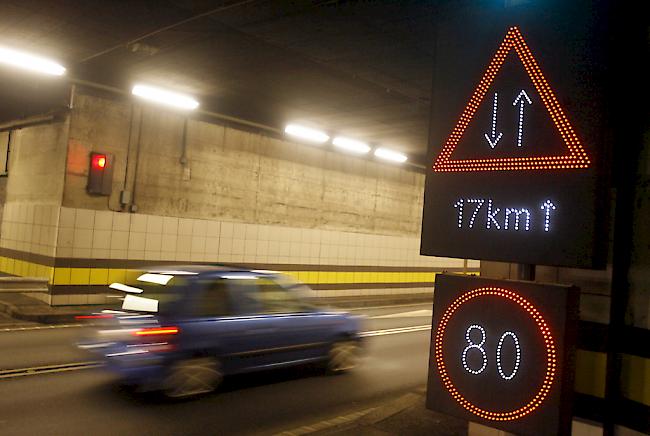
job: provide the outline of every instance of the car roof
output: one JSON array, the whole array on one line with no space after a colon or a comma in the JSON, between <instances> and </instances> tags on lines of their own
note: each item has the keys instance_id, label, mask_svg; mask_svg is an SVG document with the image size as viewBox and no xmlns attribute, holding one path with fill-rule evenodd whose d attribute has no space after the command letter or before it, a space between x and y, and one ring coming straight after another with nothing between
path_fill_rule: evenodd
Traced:
<instances>
[{"instance_id":1,"label":"car roof","mask_svg":"<svg viewBox=\"0 0 650 436\"><path fill-rule=\"evenodd\" d=\"M256 270L238 266L218 264L192 264L188 265L172 265L154 266L146 268L146 272L151 273L178 275L185 273L197 276L218 275L218 273L243 273L259 275L276 275L280 273L274 271L264 270Z\"/></svg>"}]
</instances>

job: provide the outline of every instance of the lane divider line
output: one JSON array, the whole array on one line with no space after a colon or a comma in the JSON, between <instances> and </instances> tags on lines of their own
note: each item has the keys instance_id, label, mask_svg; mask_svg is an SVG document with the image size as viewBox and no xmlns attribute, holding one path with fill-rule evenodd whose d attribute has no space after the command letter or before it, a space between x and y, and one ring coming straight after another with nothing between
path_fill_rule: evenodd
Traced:
<instances>
[{"instance_id":1,"label":"lane divider line","mask_svg":"<svg viewBox=\"0 0 650 436\"><path fill-rule=\"evenodd\" d=\"M97 361L88 361L84 362L80 362L64 364L40 366L36 367L23 368L4 370L0 370L0 379L13 378L25 376L29 376L49 373L53 373L78 370L94 368L99 367L104 365L103 362Z\"/></svg>"},{"instance_id":2,"label":"lane divider line","mask_svg":"<svg viewBox=\"0 0 650 436\"><path fill-rule=\"evenodd\" d=\"M72 328L92 326L95 325L91 323L83 324L75 323L77 324L58 324L42 326L33 326L17 327L1 328L0 332L29 331L34 330L47 330L63 328Z\"/></svg>"},{"instance_id":3,"label":"lane divider line","mask_svg":"<svg viewBox=\"0 0 650 436\"><path fill-rule=\"evenodd\" d=\"M416 332L423 331L432 329L430 324L428 325L423 325L407 327L396 328L380 330L370 331L360 333L360 337L369 337L389 335L396 334Z\"/></svg>"},{"instance_id":4,"label":"lane divider line","mask_svg":"<svg viewBox=\"0 0 650 436\"><path fill-rule=\"evenodd\" d=\"M0 370L0 379L6 379L27 376L31 376L50 373L54 373L88 369L104 366L104 363L100 361L86 361L63 364L39 366L23 368ZM369 337L399 334L423 331L431 329L431 325L414 326L388 329L361 332L360 337Z\"/></svg>"}]
</instances>

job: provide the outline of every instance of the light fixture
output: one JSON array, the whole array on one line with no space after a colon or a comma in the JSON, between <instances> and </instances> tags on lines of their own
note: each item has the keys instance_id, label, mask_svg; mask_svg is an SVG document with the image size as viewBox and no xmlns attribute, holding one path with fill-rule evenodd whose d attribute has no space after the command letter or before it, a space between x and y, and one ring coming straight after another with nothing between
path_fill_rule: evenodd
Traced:
<instances>
[{"instance_id":1,"label":"light fixture","mask_svg":"<svg viewBox=\"0 0 650 436\"><path fill-rule=\"evenodd\" d=\"M348 138L344 137L335 137L332 142L334 146L345 150L351 152L361 154L367 153L370 151L370 147L366 143Z\"/></svg>"},{"instance_id":2,"label":"light fixture","mask_svg":"<svg viewBox=\"0 0 650 436\"><path fill-rule=\"evenodd\" d=\"M325 133L321 131L307 127L299 125L294 124L290 124L285 127L284 132L289 135L311 142L316 143L324 143L329 140L329 136Z\"/></svg>"},{"instance_id":3,"label":"light fixture","mask_svg":"<svg viewBox=\"0 0 650 436\"><path fill-rule=\"evenodd\" d=\"M403 154L389 149L383 148L378 148L374 151L374 155L382 159L383 159L395 162L402 163L407 160L407 156Z\"/></svg>"},{"instance_id":4,"label":"light fixture","mask_svg":"<svg viewBox=\"0 0 650 436\"><path fill-rule=\"evenodd\" d=\"M45 74L60 76L64 74L66 70L63 66L49 59L2 47L0 47L0 63L1 63L28 70Z\"/></svg>"},{"instance_id":5,"label":"light fixture","mask_svg":"<svg viewBox=\"0 0 650 436\"><path fill-rule=\"evenodd\" d=\"M109 288L125 292L132 293L142 293L143 289L130 286L120 283L115 283L109 284Z\"/></svg>"},{"instance_id":6,"label":"light fixture","mask_svg":"<svg viewBox=\"0 0 650 436\"><path fill-rule=\"evenodd\" d=\"M139 281L163 285L167 285L170 280L174 278L174 276L165 274L150 273L146 273L141 275L136 279Z\"/></svg>"},{"instance_id":7,"label":"light fixture","mask_svg":"<svg viewBox=\"0 0 650 436\"><path fill-rule=\"evenodd\" d=\"M189 96L154 87L147 85L137 84L132 89L132 94L154 102L186 110L192 110L197 108L200 104L195 99Z\"/></svg>"}]
</instances>

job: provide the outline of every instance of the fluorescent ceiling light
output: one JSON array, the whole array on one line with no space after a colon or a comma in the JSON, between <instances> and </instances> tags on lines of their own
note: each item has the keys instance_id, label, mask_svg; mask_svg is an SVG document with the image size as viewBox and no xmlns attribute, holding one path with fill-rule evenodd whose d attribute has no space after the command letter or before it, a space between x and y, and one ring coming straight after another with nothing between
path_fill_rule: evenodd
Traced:
<instances>
[{"instance_id":1,"label":"fluorescent ceiling light","mask_svg":"<svg viewBox=\"0 0 650 436\"><path fill-rule=\"evenodd\" d=\"M175 277L171 275L151 273L146 273L141 275L136 279L139 281L158 284L162 285L166 285L170 280Z\"/></svg>"},{"instance_id":2,"label":"fluorescent ceiling light","mask_svg":"<svg viewBox=\"0 0 650 436\"><path fill-rule=\"evenodd\" d=\"M144 291L140 288L138 288L115 282L110 285L109 284L109 288L122 291L124 292L133 293L141 293Z\"/></svg>"},{"instance_id":3,"label":"fluorescent ceiling light","mask_svg":"<svg viewBox=\"0 0 650 436\"><path fill-rule=\"evenodd\" d=\"M24 69L45 74L60 76L64 74L66 70L63 66L49 59L6 48L0 47L0 62L5 64Z\"/></svg>"},{"instance_id":4,"label":"fluorescent ceiling light","mask_svg":"<svg viewBox=\"0 0 650 436\"><path fill-rule=\"evenodd\" d=\"M329 140L329 136L325 133L321 131L303 126L298 125L294 124L290 124L285 127L285 132L286 134L300 138L304 140L316 143L323 143Z\"/></svg>"},{"instance_id":5,"label":"fluorescent ceiling light","mask_svg":"<svg viewBox=\"0 0 650 436\"><path fill-rule=\"evenodd\" d=\"M374 155L382 159L402 163L407 160L407 156L401 153L391 150L384 148L377 148L374 153Z\"/></svg>"},{"instance_id":6,"label":"fluorescent ceiling light","mask_svg":"<svg viewBox=\"0 0 650 436\"><path fill-rule=\"evenodd\" d=\"M256 280L258 277L254 275L250 275L242 274L240 275L221 275L220 277L224 279L233 280Z\"/></svg>"},{"instance_id":7,"label":"fluorescent ceiling light","mask_svg":"<svg viewBox=\"0 0 650 436\"><path fill-rule=\"evenodd\" d=\"M135 85L132 89L132 94L151 101L181 109L192 110L197 108L200 104L195 99L189 96L146 85Z\"/></svg>"},{"instance_id":8,"label":"fluorescent ceiling light","mask_svg":"<svg viewBox=\"0 0 650 436\"><path fill-rule=\"evenodd\" d=\"M366 143L359 141L343 137L335 137L333 141L333 145L339 148L355 153L363 154L369 152L370 148Z\"/></svg>"},{"instance_id":9,"label":"fluorescent ceiling light","mask_svg":"<svg viewBox=\"0 0 650 436\"><path fill-rule=\"evenodd\" d=\"M140 297L129 294L125 296L121 309L142 312L158 312L158 305L159 301L155 299Z\"/></svg>"},{"instance_id":10,"label":"fluorescent ceiling light","mask_svg":"<svg viewBox=\"0 0 650 436\"><path fill-rule=\"evenodd\" d=\"M198 273L194 272L185 271L179 270L164 270L166 271L162 271L158 272L161 274L172 275L198 275Z\"/></svg>"}]
</instances>

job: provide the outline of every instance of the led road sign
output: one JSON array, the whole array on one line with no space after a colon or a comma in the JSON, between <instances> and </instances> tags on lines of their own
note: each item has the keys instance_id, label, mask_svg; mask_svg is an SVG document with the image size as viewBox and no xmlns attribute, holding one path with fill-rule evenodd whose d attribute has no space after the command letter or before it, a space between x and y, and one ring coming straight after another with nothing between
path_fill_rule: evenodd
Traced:
<instances>
[{"instance_id":1,"label":"led road sign","mask_svg":"<svg viewBox=\"0 0 650 436\"><path fill-rule=\"evenodd\" d=\"M593 23L599 16L576 18L569 13L542 14L520 13L514 18L504 9L496 11L478 10L469 19L467 11L455 12L441 19L436 47L429 160L426 180L421 252L430 255L600 269L605 263L607 235L609 165L606 154L608 141L604 129L603 43L596 38ZM566 27L557 20L571 21L576 26Z\"/></svg>"},{"instance_id":2,"label":"led road sign","mask_svg":"<svg viewBox=\"0 0 650 436\"><path fill-rule=\"evenodd\" d=\"M570 434L571 409L573 385L573 361L577 315L577 289L572 287L511 281L502 281L463 276L437 275L436 282L427 399L427 408L519 434L542 435Z\"/></svg>"}]
</instances>

